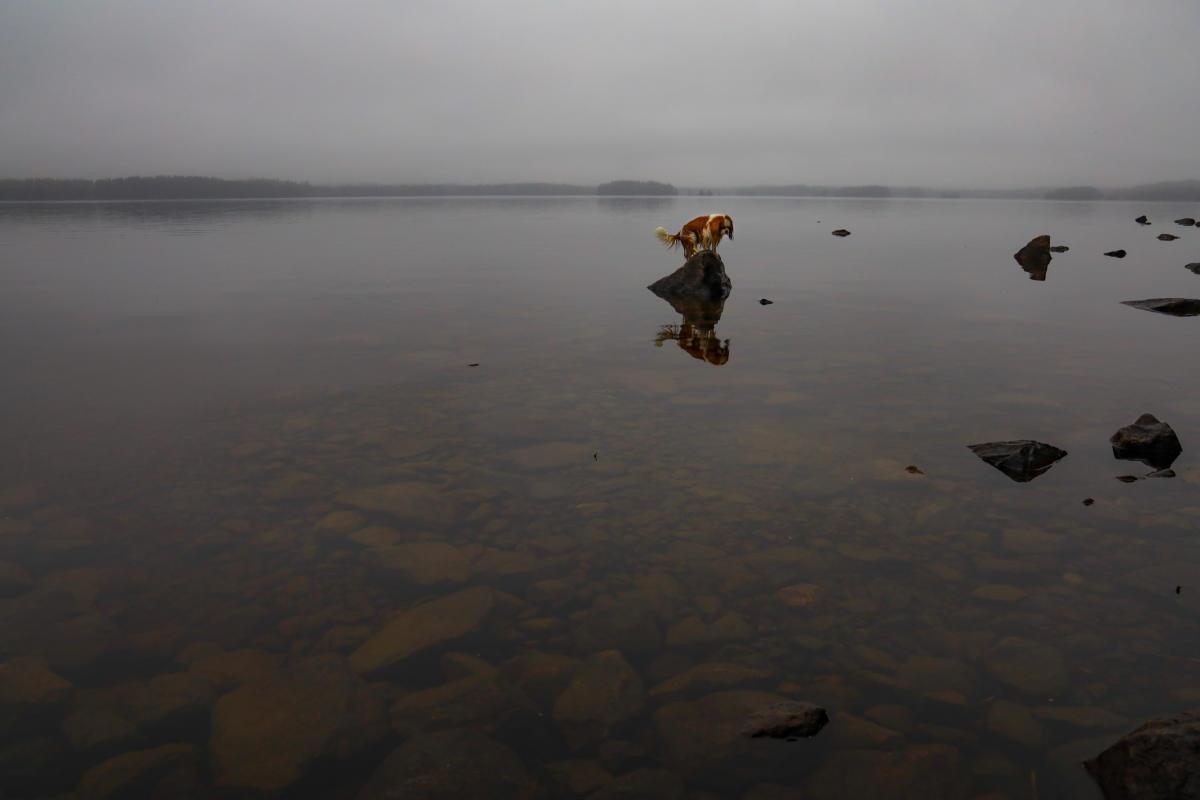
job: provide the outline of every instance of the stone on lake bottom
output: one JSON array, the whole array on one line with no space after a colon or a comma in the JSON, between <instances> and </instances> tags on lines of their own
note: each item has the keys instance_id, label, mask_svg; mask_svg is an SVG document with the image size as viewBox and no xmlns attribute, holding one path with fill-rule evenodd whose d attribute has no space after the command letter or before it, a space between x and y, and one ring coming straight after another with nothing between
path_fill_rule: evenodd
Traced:
<instances>
[{"instance_id":1,"label":"stone on lake bottom","mask_svg":"<svg viewBox=\"0 0 1200 800\"><path fill-rule=\"evenodd\" d=\"M539 795L538 788L515 752L482 732L468 729L456 729L409 738L381 762L358 795L356 800L465 800L532 800Z\"/></svg>"},{"instance_id":2,"label":"stone on lake bottom","mask_svg":"<svg viewBox=\"0 0 1200 800\"><path fill-rule=\"evenodd\" d=\"M355 671L361 674L370 674L390 667L424 649L459 638L477 629L489 615L495 604L494 592L486 587L471 587L421 604L400 612L351 655L350 662Z\"/></svg>"}]
</instances>

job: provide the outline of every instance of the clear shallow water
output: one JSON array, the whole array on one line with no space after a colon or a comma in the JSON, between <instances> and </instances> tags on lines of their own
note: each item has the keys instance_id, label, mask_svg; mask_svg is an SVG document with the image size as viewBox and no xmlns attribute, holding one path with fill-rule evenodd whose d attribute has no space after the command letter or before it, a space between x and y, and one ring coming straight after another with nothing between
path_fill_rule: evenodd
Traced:
<instances>
[{"instance_id":1,"label":"clear shallow water","mask_svg":"<svg viewBox=\"0 0 1200 800\"><path fill-rule=\"evenodd\" d=\"M408 747L379 781L437 786L413 752L484 753L454 774L509 774L508 796L583 797L610 779L653 782L644 796L786 797L784 786L815 796L1094 796L1077 764L1144 718L1200 703L1200 514L1194 320L1122 307L1119 300L1200 295L1198 235L1169 223L1196 210L1186 206L993 201L554 198L0 206L0 562L0 654L11 659L2 729L1 785L16 798L95 788L124 765L165 796L280 792L295 797L355 796L392 750ZM721 246L734 287L711 334L683 325L694 355L678 345L682 315L643 287L679 264L650 234L717 207L737 218L737 239ZM1115 481L1150 469L1113 459L1107 437L1146 411L1170 423L1184 444L1174 479ZM746 743L735 730L750 708L783 697L823 703L833 721L811 741ZM1036 481L1015 484L964 445L1028 437L1070 453ZM1011 254L1041 232L1072 247L1033 282Z\"/></svg>"}]
</instances>

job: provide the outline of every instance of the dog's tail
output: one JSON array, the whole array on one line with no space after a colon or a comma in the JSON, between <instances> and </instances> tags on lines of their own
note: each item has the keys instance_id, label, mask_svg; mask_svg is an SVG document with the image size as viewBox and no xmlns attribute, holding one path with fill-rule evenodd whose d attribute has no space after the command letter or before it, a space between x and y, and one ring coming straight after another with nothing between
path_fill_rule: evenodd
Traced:
<instances>
[{"instance_id":1,"label":"dog's tail","mask_svg":"<svg viewBox=\"0 0 1200 800\"><path fill-rule=\"evenodd\" d=\"M659 227L655 229L655 235L668 249L672 249L681 243L681 237L677 234L670 234L664 227Z\"/></svg>"}]
</instances>

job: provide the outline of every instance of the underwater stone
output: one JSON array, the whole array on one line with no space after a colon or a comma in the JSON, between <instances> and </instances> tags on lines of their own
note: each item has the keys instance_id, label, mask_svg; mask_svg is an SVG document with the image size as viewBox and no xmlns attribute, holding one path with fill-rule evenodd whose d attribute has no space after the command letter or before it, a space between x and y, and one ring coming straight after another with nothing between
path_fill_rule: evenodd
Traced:
<instances>
[{"instance_id":1,"label":"underwater stone","mask_svg":"<svg viewBox=\"0 0 1200 800\"><path fill-rule=\"evenodd\" d=\"M1196 766L1200 761L1200 711L1192 710L1170 716L1153 719L1127 734L1097 756L1084 762L1084 766L1100 787L1106 798L1127 798L1131 800L1150 800L1154 798L1200 798L1200 772Z\"/></svg>"}]
</instances>

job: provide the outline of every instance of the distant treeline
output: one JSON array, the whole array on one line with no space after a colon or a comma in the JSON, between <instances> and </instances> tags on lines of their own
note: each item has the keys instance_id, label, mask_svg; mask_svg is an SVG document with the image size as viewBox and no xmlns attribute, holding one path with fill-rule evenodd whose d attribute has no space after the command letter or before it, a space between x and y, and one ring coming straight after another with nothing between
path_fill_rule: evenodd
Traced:
<instances>
[{"instance_id":1,"label":"distant treeline","mask_svg":"<svg viewBox=\"0 0 1200 800\"><path fill-rule=\"evenodd\" d=\"M596 186L538 182L459 185L453 184L352 184L320 185L292 181L265 179L229 180L197 176L156 176L92 180L72 179L0 179L0 201L108 201L202 199L342 197L493 196L542 196L603 195L677 196L682 192L671 184L652 181L619 180ZM760 196L880 198L898 197L1039 198L1058 200L1116 200L1200 202L1200 180L1184 180L1105 190L1090 186L996 190L945 191L916 187L891 187L880 185L826 186L802 184L735 187L721 190L687 189L683 194Z\"/></svg>"},{"instance_id":2,"label":"distant treeline","mask_svg":"<svg viewBox=\"0 0 1200 800\"><path fill-rule=\"evenodd\" d=\"M677 188L671 184L649 181L619 180L599 185L594 192L599 195L632 195L655 196L674 196L679 194Z\"/></svg>"}]
</instances>

